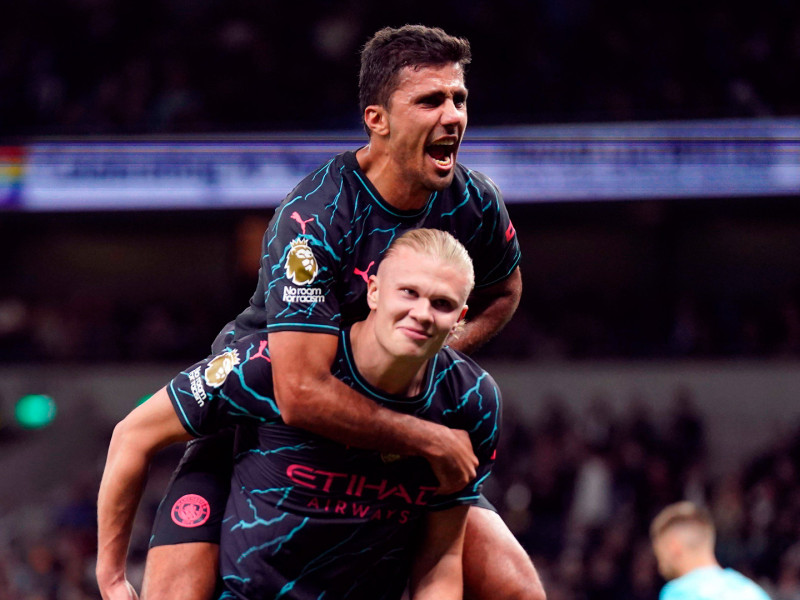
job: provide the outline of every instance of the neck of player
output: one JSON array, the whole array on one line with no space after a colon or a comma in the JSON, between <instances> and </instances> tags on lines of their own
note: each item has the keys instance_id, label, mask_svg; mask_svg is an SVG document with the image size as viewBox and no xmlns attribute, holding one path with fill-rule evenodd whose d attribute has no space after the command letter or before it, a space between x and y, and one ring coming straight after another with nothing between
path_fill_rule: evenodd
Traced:
<instances>
[{"instance_id":1,"label":"neck of player","mask_svg":"<svg viewBox=\"0 0 800 600\"><path fill-rule=\"evenodd\" d=\"M396 209L405 211L421 209L427 203L432 191L404 176L380 140L371 140L369 144L357 151L356 157L362 170L384 200Z\"/></svg>"},{"instance_id":2,"label":"neck of player","mask_svg":"<svg viewBox=\"0 0 800 600\"><path fill-rule=\"evenodd\" d=\"M372 324L372 312L365 321L355 323L351 328L350 337L354 361L358 371L369 384L378 389L393 395L412 397L420 393L422 389L425 373L429 358L425 357L412 357L391 355L379 342Z\"/></svg>"},{"instance_id":3,"label":"neck of player","mask_svg":"<svg viewBox=\"0 0 800 600\"><path fill-rule=\"evenodd\" d=\"M679 576L689 573L697 569L711 567L718 567L720 566L714 554L712 549L705 551L699 551L687 554L683 559L678 566L678 572Z\"/></svg>"}]
</instances>

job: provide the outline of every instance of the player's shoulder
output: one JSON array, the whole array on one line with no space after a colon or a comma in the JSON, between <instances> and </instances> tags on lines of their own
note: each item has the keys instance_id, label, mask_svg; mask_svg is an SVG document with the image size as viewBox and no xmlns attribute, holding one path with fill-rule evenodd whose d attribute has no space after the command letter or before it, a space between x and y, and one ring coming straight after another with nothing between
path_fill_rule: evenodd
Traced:
<instances>
[{"instance_id":1,"label":"player's shoulder","mask_svg":"<svg viewBox=\"0 0 800 600\"><path fill-rule=\"evenodd\" d=\"M438 377L449 380L455 385L466 390L473 388L484 390L499 390L499 386L492 376L471 357L449 346L445 346L437 355L436 368Z\"/></svg>"},{"instance_id":2,"label":"player's shoulder","mask_svg":"<svg viewBox=\"0 0 800 600\"><path fill-rule=\"evenodd\" d=\"M662 588L659 595L659 600L688 600L689 596L686 595L692 593L694 586L687 585L687 582L681 578L668 581Z\"/></svg>"},{"instance_id":3,"label":"player's shoulder","mask_svg":"<svg viewBox=\"0 0 800 600\"><path fill-rule=\"evenodd\" d=\"M729 598L733 600L769 600L769 596L753 581L737 571L728 568L724 569L716 566L696 569L682 576L668 582L662 589L659 600L694 600L700 598L704 600L715 600L719 597Z\"/></svg>"},{"instance_id":4,"label":"player's shoulder","mask_svg":"<svg viewBox=\"0 0 800 600\"><path fill-rule=\"evenodd\" d=\"M349 186L344 185L345 173L352 170L351 162L355 160L353 151L335 155L301 180L276 209L269 228L270 233L269 242L277 241L284 245L298 236L316 238L325 238L325 244L331 244L330 240L339 240L341 236L332 235L329 239L326 232L336 232L349 227L351 207L348 197L350 190Z\"/></svg>"},{"instance_id":5,"label":"player's shoulder","mask_svg":"<svg viewBox=\"0 0 800 600\"><path fill-rule=\"evenodd\" d=\"M326 191L340 187L343 173L352 169L352 160L348 159L354 152L348 151L333 156L303 177L287 196L284 202L291 202L300 198L305 202L314 202L320 199L325 200Z\"/></svg>"},{"instance_id":6,"label":"player's shoulder","mask_svg":"<svg viewBox=\"0 0 800 600\"><path fill-rule=\"evenodd\" d=\"M761 587L751 579L739 572L731 568L727 568L722 571L731 583L731 587L739 591L740 596L737 596L737 600L769 600L769 597Z\"/></svg>"},{"instance_id":7,"label":"player's shoulder","mask_svg":"<svg viewBox=\"0 0 800 600\"><path fill-rule=\"evenodd\" d=\"M499 188L489 176L482 172L471 168L461 163L457 163L455 171L454 184L459 190L467 190L470 188L482 192L490 192L494 195L499 195Z\"/></svg>"}]
</instances>

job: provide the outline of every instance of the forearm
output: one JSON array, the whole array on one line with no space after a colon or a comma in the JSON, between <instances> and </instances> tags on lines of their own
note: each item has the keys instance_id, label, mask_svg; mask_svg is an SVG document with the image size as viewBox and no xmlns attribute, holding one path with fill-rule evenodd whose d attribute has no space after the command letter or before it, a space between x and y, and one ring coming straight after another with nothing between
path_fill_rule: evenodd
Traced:
<instances>
[{"instance_id":1,"label":"forearm","mask_svg":"<svg viewBox=\"0 0 800 600\"><path fill-rule=\"evenodd\" d=\"M448 341L449 345L459 351L470 354L486 343L500 331L509 321L515 312L520 302L522 287L519 269L514 270L508 279L485 290L480 290L473 293L469 300L469 310L465 324L458 334Z\"/></svg>"},{"instance_id":2,"label":"forearm","mask_svg":"<svg viewBox=\"0 0 800 600\"><path fill-rule=\"evenodd\" d=\"M461 554L453 554L443 557L434 568L423 573L419 573L412 577L412 583L410 594L411 600L461 600L463 596L463 583L462 560Z\"/></svg>"},{"instance_id":3,"label":"forearm","mask_svg":"<svg viewBox=\"0 0 800 600\"><path fill-rule=\"evenodd\" d=\"M112 586L125 580L125 566L132 527L136 512L146 481L149 458L143 453L137 453L128 448L128 435L123 427L118 425L112 438L98 496L98 543L97 576L99 588L103 594Z\"/></svg>"},{"instance_id":4,"label":"forearm","mask_svg":"<svg viewBox=\"0 0 800 600\"><path fill-rule=\"evenodd\" d=\"M463 547L468 506L458 506L443 512L429 513L426 518L425 535L415 557L410 576L409 589L412 600L460 600L463 596Z\"/></svg>"},{"instance_id":5,"label":"forearm","mask_svg":"<svg viewBox=\"0 0 800 600\"><path fill-rule=\"evenodd\" d=\"M292 401L281 405L283 419L287 424L304 429L341 443L370 450L407 455L424 455L435 451L432 438L442 431L443 426L385 408L354 390L332 375L326 374L310 381L306 379L295 382L293 386L278 394L292 397Z\"/></svg>"},{"instance_id":6,"label":"forearm","mask_svg":"<svg viewBox=\"0 0 800 600\"><path fill-rule=\"evenodd\" d=\"M99 587L105 600L129 599L137 597L125 577L125 567L129 543L134 520L147 478L147 472L152 456L159 450L170 443L190 439L173 410L166 391L162 388L144 403L140 405L115 427L98 495L98 556L96 572Z\"/></svg>"},{"instance_id":7,"label":"forearm","mask_svg":"<svg viewBox=\"0 0 800 600\"><path fill-rule=\"evenodd\" d=\"M354 390L330 373L339 340L335 336L290 332L270 334L270 339L275 397L284 422L349 446L408 456L421 456L429 462L440 484L439 493L452 493L461 489L474 477L478 461L474 454L469 435L464 431L451 429L442 425L390 410Z\"/></svg>"}]
</instances>

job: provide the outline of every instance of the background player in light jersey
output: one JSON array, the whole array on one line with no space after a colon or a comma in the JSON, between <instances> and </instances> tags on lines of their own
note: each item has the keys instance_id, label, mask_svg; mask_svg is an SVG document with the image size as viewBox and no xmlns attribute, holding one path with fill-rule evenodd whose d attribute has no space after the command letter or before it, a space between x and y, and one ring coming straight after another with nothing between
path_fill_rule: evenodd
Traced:
<instances>
[{"instance_id":1,"label":"background player in light jersey","mask_svg":"<svg viewBox=\"0 0 800 600\"><path fill-rule=\"evenodd\" d=\"M225 352L189 368L123 420L114 431L98 500L99 536L98 572L123 571L131 527L150 456L164 445L238 422L243 427L258 427L258 437L249 448L241 448L235 462L231 492L222 529L221 572L226 590L220 598L342 598L370 600L400 598L408 581L411 598L462 598L462 550L468 505L477 502L481 483L488 477L498 440L500 416L499 390L489 375L464 355L442 345L466 313L466 301L475 279L468 253L449 233L422 228L398 237L368 285L369 317L341 332L333 372L337 378L389 408L460 429L479 457L476 478L460 491L447 495L435 495L438 483L428 463L420 457L406 457L353 448L284 424L274 401L271 366L264 333L251 335L230 345ZM197 524L209 517L208 505L199 497L191 497L175 513L175 519ZM104 598L112 598L115 588L132 595L128 582L99 579Z\"/></svg>"},{"instance_id":2,"label":"background player in light jersey","mask_svg":"<svg viewBox=\"0 0 800 600\"><path fill-rule=\"evenodd\" d=\"M770 600L766 592L751 580L733 569L720 567L714 552L715 530L709 511L690 502L680 502L666 507L656 517L651 526L651 537L660 573L668 582L661 591L660 600Z\"/></svg>"},{"instance_id":3,"label":"background player in light jersey","mask_svg":"<svg viewBox=\"0 0 800 600\"><path fill-rule=\"evenodd\" d=\"M340 154L298 184L277 210L265 236L258 286L249 306L219 338L212 349L218 352L227 342L264 329L268 330L278 404L286 422L344 443L428 459L444 492L462 488L475 474L471 446L446 427L386 409L330 375L340 328L366 316L366 281L393 239L408 229L423 227L447 230L465 245L475 264L476 289L470 299L471 317L454 347L468 353L495 334L511 317L520 299L519 245L499 191L488 178L455 162L467 122L464 70L471 58L468 41L420 25L379 31L364 47L359 85L360 104L370 143L357 151ZM191 443L157 516L144 578L153 598L201 600L211 593L219 532L219 520L228 492L231 451L212 442ZM544 599L543 590L529 557L494 511L470 509L464 554L467 596L496 600L507 598ZM202 495L210 504L212 517L200 527L178 527L170 516L172 507L187 494Z\"/></svg>"}]
</instances>

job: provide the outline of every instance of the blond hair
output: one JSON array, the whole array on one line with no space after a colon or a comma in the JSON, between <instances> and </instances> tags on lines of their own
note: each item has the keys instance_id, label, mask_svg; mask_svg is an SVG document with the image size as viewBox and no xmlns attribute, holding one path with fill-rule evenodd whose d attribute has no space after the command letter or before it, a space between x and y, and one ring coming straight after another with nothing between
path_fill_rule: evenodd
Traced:
<instances>
[{"instance_id":1,"label":"blond hair","mask_svg":"<svg viewBox=\"0 0 800 600\"><path fill-rule=\"evenodd\" d=\"M655 517L651 525L650 532L651 539L655 541L668 530L675 528L690 530L695 534L687 537L688 540L698 544L702 542L714 544L715 530L711 516L707 509L688 501L682 501L667 506Z\"/></svg>"},{"instance_id":2,"label":"blond hair","mask_svg":"<svg viewBox=\"0 0 800 600\"><path fill-rule=\"evenodd\" d=\"M473 263L465 247L450 233L438 229L421 228L409 230L394 240L385 254L384 259L388 258L397 253L400 248L406 247L416 252L442 261L451 265L467 276L469 284L469 292L473 289L475 280Z\"/></svg>"}]
</instances>

